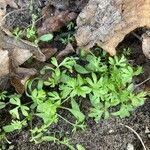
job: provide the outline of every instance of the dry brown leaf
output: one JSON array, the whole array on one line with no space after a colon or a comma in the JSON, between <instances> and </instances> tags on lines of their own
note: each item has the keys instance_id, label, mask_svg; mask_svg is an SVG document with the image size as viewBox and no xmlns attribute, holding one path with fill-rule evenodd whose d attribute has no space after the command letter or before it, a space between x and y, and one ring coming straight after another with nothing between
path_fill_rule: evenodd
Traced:
<instances>
[{"instance_id":1,"label":"dry brown leaf","mask_svg":"<svg viewBox=\"0 0 150 150\"><path fill-rule=\"evenodd\" d=\"M30 50L15 48L17 49L12 50L11 57L12 58L12 62L13 66L18 66L22 64L26 61L33 55L30 51Z\"/></svg>"},{"instance_id":2,"label":"dry brown leaf","mask_svg":"<svg viewBox=\"0 0 150 150\"><path fill-rule=\"evenodd\" d=\"M145 90L150 97L150 85L145 85Z\"/></svg>"},{"instance_id":3,"label":"dry brown leaf","mask_svg":"<svg viewBox=\"0 0 150 150\"><path fill-rule=\"evenodd\" d=\"M28 80L34 75L37 73L36 69L19 68L18 68L14 71L17 71L14 73L16 73L14 77L11 78L11 84L15 89L17 93L22 94L24 93L25 89L25 85L27 80Z\"/></svg>"},{"instance_id":4,"label":"dry brown leaf","mask_svg":"<svg viewBox=\"0 0 150 150\"><path fill-rule=\"evenodd\" d=\"M49 47L51 48L45 48L41 49L42 53L46 56L46 60L47 60L53 56L55 53L56 55L57 49L58 48L53 48Z\"/></svg>"},{"instance_id":5,"label":"dry brown leaf","mask_svg":"<svg viewBox=\"0 0 150 150\"><path fill-rule=\"evenodd\" d=\"M56 14L55 15L45 19L43 22L42 27L41 26L38 30L38 34L41 35L46 34L50 32L53 32L58 31L69 22L75 19L76 19L77 15L76 13L67 11L63 11L61 12L60 12Z\"/></svg>"},{"instance_id":6,"label":"dry brown leaf","mask_svg":"<svg viewBox=\"0 0 150 150\"><path fill-rule=\"evenodd\" d=\"M68 55L69 54L76 52L75 51L71 43L69 43L64 50L63 50L55 57L59 60Z\"/></svg>"}]
</instances>

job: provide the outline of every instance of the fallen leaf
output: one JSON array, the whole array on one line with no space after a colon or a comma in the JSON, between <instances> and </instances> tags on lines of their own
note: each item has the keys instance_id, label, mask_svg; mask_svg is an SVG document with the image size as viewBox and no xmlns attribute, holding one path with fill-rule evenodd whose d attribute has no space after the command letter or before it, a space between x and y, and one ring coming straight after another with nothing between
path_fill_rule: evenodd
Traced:
<instances>
[{"instance_id":1,"label":"fallen leaf","mask_svg":"<svg viewBox=\"0 0 150 150\"><path fill-rule=\"evenodd\" d=\"M33 55L37 60L41 61L45 61L46 59L45 55L42 53L38 46L34 45L31 43L24 40L16 40L15 38L8 35L0 28L0 87L2 89L4 89L3 86L7 87L9 87L4 84L9 85L9 81L10 80L14 78L15 78L16 83L21 82L22 82L21 80L25 80L29 78L30 76L34 74L33 69L28 71L24 68L23 70L19 70L19 66L23 64L25 62ZM1 80L5 80L3 79L8 78L9 80L6 80L7 83L2 82ZM20 89L16 86L15 88L18 88L17 92ZM16 80L20 80L20 81L17 82ZM20 90L22 90L23 86ZM12 83L14 83L13 80Z\"/></svg>"},{"instance_id":2,"label":"fallen leaf","mask_svg":"<svg viewBox=\"0 0 150 150\"><path fill-rule=\"evenodd\" d=\"M150 97L150 85L145 85L145 90Z\"/></svg>"},{"instance_id":3,"label":"fallen leaf","mask_svg":"<svg viewBox=\"0 0 150 150\"><path fill-rule=\"evenodd\" d=\"M75 51L71 43L69 43L64 50L60 51L60 53L55 57L59 60L63 58L63 57L68 55L69 54L76 52Z\"/></svg>"},{"instance_id":4,"label":"fallen leaf","mask_svg":"<svg viewBox=\"0 0 150 150\"><path fill-rule=\"evenodd\" d=\"M46 56L46 60L47 60L53 56L55 53L56 55L57 49L58 48L53 48L49 47L51 48L45 48L41 49L42 53Z\"/></svg>"},{"instance_id":5,"label":"fallen leaf","mask_svg":"<svg viewBox=\"0 0 150 150\"><path fill-rule=\"evenodd\" d=\"M16 48L13 50L12 49L11 57L13 66L18 66L22 64L26 61L33 55L30 51L30 50Z\"/></svg>"},{"instance_id":6,"label":"fallen leaf","mask_svg":"<svg viewBox=\"0 0 150 150\"><path fill-rule=\"evenodd\" d=\"M25 90L25 85L27 81L28 80L34 75L37 73L36 69L19 68L18 68L14 71L16 71L15 74L15 76L11 78L11 84L15 89L15 91L19 94L23 94Z\"/></svg>"},{"instance_id":7,"label":"fallen leaf","mask_svg":"<svg viewBox=\"0 0 150 150\"><path fill-rule=\"evenodd\" d=\"M38 29L38 34L41 35L47 34L47 33L59 31L61 28L71 21L75 19L76 19L77 15L76 13L67 11L63 11L61 12L55 14L55 15L45 19L43 22L42 26Z\"/></svg>"}]
</instances>

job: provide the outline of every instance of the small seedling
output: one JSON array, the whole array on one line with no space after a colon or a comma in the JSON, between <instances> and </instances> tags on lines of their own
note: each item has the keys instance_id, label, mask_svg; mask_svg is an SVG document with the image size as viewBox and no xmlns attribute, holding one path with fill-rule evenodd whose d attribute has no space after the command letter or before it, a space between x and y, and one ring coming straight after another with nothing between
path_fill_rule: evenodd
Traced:
<instances>
[{"instance_id":1,"label":"small seedling","mask_svg":"<svg viewBox=\"0 0 150 150\"><path fill-rule=\"evenodd\" d=\"M66 45L73 42L74 40L74 35L68 34L67 37L61 38L60 40L62 44Z\"/></svg>"}]
</instances>

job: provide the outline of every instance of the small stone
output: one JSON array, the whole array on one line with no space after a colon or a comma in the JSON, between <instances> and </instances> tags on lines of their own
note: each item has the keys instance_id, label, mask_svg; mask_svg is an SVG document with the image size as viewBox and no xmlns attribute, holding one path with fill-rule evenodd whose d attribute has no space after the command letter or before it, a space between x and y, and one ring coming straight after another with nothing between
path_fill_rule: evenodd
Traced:
<instances>
[{"instance_id":1,"label":"small stone","mask_svg":"<svg viewBox=\"0 0 150 150\"><path fill-rule=\"evenodd\" d=\"M128 143L127 148L127 150L134 150L134 146L130 143Z\"/></svg>"},{"instance_id":2,"label":"small stone","mask_svg":"<svg viewBox=\"0 0 150 150\"><path fill-rule=\"evenodd\" d=\"M114 131L113 129L112 129L111 129L108 131L110 134L115 132Z\"/></svg>"},{"instance_id":3,"label":"small stone","mask_svg":"<svg viewBox=\"0 0 150 150\"><path fill-rule=\"evenodd\" d=\"M146 134L150 133L150 131L148 127L146 126L145 132Z\"/></svg>"}]
</instances>

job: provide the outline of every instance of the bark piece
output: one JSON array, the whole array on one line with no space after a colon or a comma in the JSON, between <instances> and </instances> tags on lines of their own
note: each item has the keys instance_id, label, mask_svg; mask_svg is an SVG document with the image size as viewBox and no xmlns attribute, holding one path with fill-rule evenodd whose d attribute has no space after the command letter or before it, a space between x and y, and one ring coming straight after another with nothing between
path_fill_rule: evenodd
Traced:
<instances>
[{"instance_id":1,"label":"bark piece","mask_svg":"<svg viewBox=\"0 0 150 150\"><path fill-rule=\"evenodd\" d=\"M124 39L125 35L129 34L129 33L137 28L142 27L150 27L150 0L90 0L86 7L83 10L79 15L77 19L77 29L76 38L78 46L83 48L88 49L92 47L96 44L108 52L112 55L116 55L116 51L115 49L122 40Z\"/></svg>"}]
</instances>

